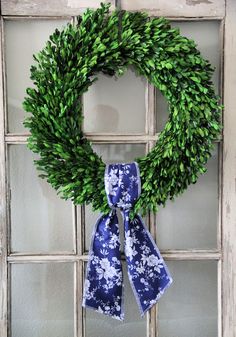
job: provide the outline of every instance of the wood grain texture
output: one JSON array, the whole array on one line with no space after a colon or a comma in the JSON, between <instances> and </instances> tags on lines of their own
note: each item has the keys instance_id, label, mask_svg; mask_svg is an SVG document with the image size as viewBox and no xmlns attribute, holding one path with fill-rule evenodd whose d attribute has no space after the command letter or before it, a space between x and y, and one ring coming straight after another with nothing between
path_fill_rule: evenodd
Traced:
<instances>
[{"instance_id":1,"label":"wood grain texture","mask_svg":"<svg viewBox=\"0 0 236 337\"><path fill-rule=\"evenodd\" d=\"M234 93L236 89L236 72L233 65L236 59L236 50L234 32L236 28L235 23L236 19L235 0L228 0L227 5L225 69L226 78L225 91L225 121L224 160L222 216L224 228L223 233L223 248L224 258L222 275L220 266L222 255L220 250L204 250L161 251L163 257L167 260L219 260L219 276L223 276L223 309L222 313L223 321L223 337L236 337L235 324L236 320L235 297L235 277L234 266L236 266L236 247L234 242L236 238L236 214L234 210L236 203L236 171L236 150L235 141L233 136L235 127L236 106L233 102ZM7 257L6 205L5 163L4 123L4 95L2 85L2 76L0 76L0 154L1 158L0 167L0 180L1 206L0 240L2 245L2 253L0 257L0 337L7 337L7 261L10 265L16 263L46 263L75 262L74 280L75 284L74 292L75 296L75 337L85 336L84 329L84 317L81 305L83 281L83 266L88 259L88 255L84 254L84 228L79 207L74 215L75 225L74 238L76 242L76 254L67 255L64 251L46 255L40 254L12 254ZM196 20L200 17L206 19L222 18L225 14L225 0L174 0L170 1L162 0L121 0L117 2L123 9L136 11L145 10L151 15L166 16L176 20L187 19ZM100 1L70 0L1 0L1 6L2 14L6 16L17 17L17 16L56 17L75 16L81 13L88 7L96 8L100 6ZM159 135L155 133L155 96L153 88L149 86L146 94L147 112L146 117L147 125L146 134L127 135L117 134L86 134L87 138L96 143L146 143L148 152L153 146ZM147 323L147 337L158 337L157 306L148 314ZM8 134L5 138L5 142L9 144L26 144L27 135L15 134ZM155 238L156 230L154 221L150 221L150 229ZM218 278L219 288L218 296L221 305L221 277ZM221 320L219 320L219 336L221 337ZM112 6L112 10L115 6L115 0L112 0ZM1 69L5 68L0 63Z\"/></svg>"},{"instance_id":2,"label":"wood grain texture","mask_svg":"<svg viewBox=\"0 0 236 337\"><path fill-rule=\"evenodd\" d=\"M33 263L56 262L70 262L83 261L87 261L89 257L88 252L82 255L70 254L66 255L58 252L57 254L43 254L37 253L39 254L27 253L28 254L20 253L11 253L7 258L8 263ZM164 258L168 260L221 260L221 252L212 250L161 250L161 253ZM122 260L125 260L125 256L122 254ZM153 230L150 228L151 232Z\"/></svg>"},{"instance_id":3,"label":"wood grain texture","mask_svg":"<svg viewBox=\"0 0 236 337\"><path fill-rule=\"evenodd\" d=\"M224 80L224 128L223 151L223 207L222 211L223 231L223 269L222 273L223 283L223 337L236 337L236 143L235 139L236 121L236 102L235 98L236 86L236 38L235 34L236 30L236 0L226 0L226 7L225 33Z\"/></svg>"},{"instance_id":4,"label":"wood grain texture","mask_svg":"<svg viewBox=\"0 0 236 337\"><path fill-rule=\"evenodd\" d=\"M88 1L84 0L2 0L1 5L2 15L19 15L26 16L24 15L41 16L55 16L76 15L80 14L88 7L92 8L96 8L100 6L100 0L92 0ZM111 0L109 1L105 0L102 2L109 2L112 4L111 9L114 9L115 0Z\"/></svg>"},{"instance_id":5,"label":"wood grain texture","mask_svg":"<svg viewBox=\"0 0 236 337\"><path fill-rule=\"evenodd\" d=\"M0 78L0 197L0 260L0 337L7 337L7 223L6 200L6 181L5 158L4 125L5 125L4 118L5 120L4 106L4 102L3 77L3 72L2 41L2 18L0 24L0 69L1 73Z\"/></svg>"},{"instance_id":6,"label":"wood grain texture","mask_svg":"<svg viewBox=\"0 0 236 337\"><path fill-rule=\"evenodd\" d=\"M127 0L121 0L120 3L122 9L133 11L147 11L151 15L155 16L178 17L224 17L225 11L225 0L173 0L169 1L163 0L137 0L133 1Z\"/></svg>"},{"instance_id":7,"label":"wood grain texture","mask_svg":"<svg viewBox=\"0 0 236 337\"><path fill-rule=\"evenodd\" d=\"M107 134L85 133L85 137L91 141L91 142L98 143L144 143L148 141L155 141L159 138L159 134L153 135L154 136L142 134L136 134L130 135L132 134L127 135L123 134L111 134L113 133ZM28 135L15 135L12 134L5 137L5 141L9 144L26 144L27 142Z\"/></svg>"},{"instance_id":8,"label":"wood grain texture","mask_svg":"<svg viewBox=\"0 0 236 337\"><path fill-rule=\"evenodd\" d=\"M83 295L84 279L84 267L85 269L84 262L82 261L78 261L77 266L77 296L76 300L77 304L76 312L77 322L78 320L77 326L76 337L81 337L85 336L85 311L83 307L82 306Z\"/></svg>"},{"instance_id":9,"label":"wood grain texture","mask_svg":"<svg viewBox=\"0 0 236 337\"><path fill-rule=\"evenodd\" d=\"M154 86L148 83L145 95L146 101L146 132L149 136L150 138L154 136L155 137L156 136L157 138L156 129L156 107L155 92L156 90ZM150 139L151 142L154 139Z\"/></svg>"},{"instance_id":10,"label":"wood grain texture","mask_svg":"<svg viewBox=\"0 0 236 337\"><path fill-rule=\"evenodd\" d=\"M128 134L130 135L122 134L105 134L85 133L85 137L89 140L94 143L115 143L113 144L120 143L137 143L156 142L158 139L160 135L159 133L154 134L156 135L134 134ZM5 136L5 140L7 144L25 144L27 143L27 139L29 135L11 134L9 134ZM215 141L217 143L221 141L221 137L219 139Z\"/></svg>"}]
</instances>

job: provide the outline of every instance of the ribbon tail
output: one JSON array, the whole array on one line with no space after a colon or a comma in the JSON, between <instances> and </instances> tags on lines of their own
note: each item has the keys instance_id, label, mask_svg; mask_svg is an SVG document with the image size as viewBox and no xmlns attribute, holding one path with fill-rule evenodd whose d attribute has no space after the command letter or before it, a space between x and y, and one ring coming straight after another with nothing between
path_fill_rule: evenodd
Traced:
<instances>
[{"instance_id":1,"label":"ribbon tail","mask_svg":"<svg viewBox=\"0 0 236 337\"><path fill-rule=\"evenodd\" d=\"M99 312L120 320L124 320L122 289L122 271L120 247L119 228L117 215L115 211L111 211L108 215L104 215L99 218L95 226L91 244L84 288L83 302L82 306L94 309Z\"/></svg>"},{"instance_id":2,"label":"ribbon tail","mask_svg":"<svg viewBox=\"0 0 236 337\"><path fill-rule=\"evenodd\" d=\"M135 215L134 219L130 220L128 211L124 211L125 233L125 253L128 266L128 271L129 279L135 295L142 317L160 298L166 289L171 285L172 281L170 274L157 246L142 219L140 215Z\"/></svg>"}]
</instances>

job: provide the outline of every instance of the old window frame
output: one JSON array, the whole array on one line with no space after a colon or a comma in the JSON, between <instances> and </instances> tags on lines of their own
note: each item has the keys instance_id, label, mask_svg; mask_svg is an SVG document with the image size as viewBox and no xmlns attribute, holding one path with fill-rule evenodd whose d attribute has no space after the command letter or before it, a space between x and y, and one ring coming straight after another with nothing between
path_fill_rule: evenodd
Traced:
<instances>
[{"instance_id":1,"label":"old window frame","mask_svg":"<svg viewBox=\"0 0 236 337\"><path fill-rule=\"evenodd\" d=\"M174 250L162 251L163 257L168 260L218 260L218 296L219 316L218 337L234 337L236 332L236 305L235 280L233 267L236 263L236 220L236 211L234 206L236 201L235 185L236 177L236 143L234 137L234 131L236 122L234 97L236 78L236 71L234 63L236 58L236 41L232 39L236 27L236 3L232 0L217 0L212 2L189 0L173 0L170 7L165 0L159 0L155 6L152 0L145 1L137 0L130 2L126 0L117 1L112 0L112 8L117 6L129 10L147 10L152 16L165 16L174 21L179 20L185 21L200 20L221 20L221 30L220 34L222 51L221 60L221 94L224 100L224 135L218 142L221 149L219 176L219 210L218 233L218 248L214 250ZM1 193L0 232L0 336L5 337L10 336L10 273L11 265L15 263L25 263L74 262L75 303L74 308L75 337L85 337L84 311L81 307L81 290L83 283L84 264L88 258L84 245L84 207L73 207L74 221L74 238L75 254L59 254L11 253L9 243L10 225L8 220L9 204L10 199L8 186L6 161L7 157L7 145L12 144L26 144L27 134L6 133L6 75L4 53L4 20L15 19L68 19L80 13L88 6L86 1L72 1L61 0L59 9L56 0L49 2L45 0L33 0L30 5L28 0L21 0L16 3L14 0L1 0L1 23L0 66L2 73L0 77L0 189ZM155 131L156 120L155 101L155 89L147 83L146 92L146 123L145 134L119 134L115 135L91 133L86 136L96 143L145 143L147 152L153 147L158 136ZM147 337L158 336L157 306L148 313L147 322ZM155 216L149 213L149 227L152 235L156 236ZM99 6L100 1L91 0L89 6L95 8Z\"/></svg>"}]
</instances>

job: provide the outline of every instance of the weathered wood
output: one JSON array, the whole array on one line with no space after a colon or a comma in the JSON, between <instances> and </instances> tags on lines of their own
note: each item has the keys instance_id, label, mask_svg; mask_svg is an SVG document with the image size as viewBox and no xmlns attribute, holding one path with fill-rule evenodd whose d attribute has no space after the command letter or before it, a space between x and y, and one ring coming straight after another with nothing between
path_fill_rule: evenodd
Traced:
<instances>
[{"instance_id":1,"label":"weathered wood","mask_svg":"<svg viewBox=\"0 0 236 337\"><path fill-rule=\"evenodd\" d=\"M158 337L157 315L158 309L158 305L154 306L153 306L147 316L147 337ZM147 224L149 228L149 230L153 238L156 238L156 229L157 229L155 221L155 216L154 214L150 212L149 215L149 220ZM153 90L152 93L149 97L153 102L153 106L154 104L154 94ZM154 143L154 142L149 142L149 150L153 149ZM150 112L154 116L155 112L153 108ZM149 130L150 134L153 130L153 125Z\"/></svg>"},{"instance_id":2,"label":"weathered wood","mask_svg":"<svg viewBox=\"0 0 236 337\"><path fill-rule=\"evenodd\" d=\"M0 67L1 71L0 80L0 197L1 195L0 202L0 337L7 337L7 223L6 200L6 180L5 157L4 127L5 127L4 101L3 82L2 83L3 73L2 42L2 18L0 24Z\"/></svg>"},{"instance_id":3,"label":"weathered wood","mask_svg":"<svg viewBox=\"0 0 236 337\"><path fill-rule=\"evenodd\" d=\"M80 322L78 316L78 267L77 263L74 263L74 337L78 337L79 323Z\"/></svg>"},{"instance_id":4,"label":"weathered wood","mask_svg":"<svg viewBox=\"0 0 236 337\"><path fill-rule=\"evenodd\" d=\"M28 263L57 262L64 262L87 261L88 259L88 254L80 255L71 254L65 255L64 253L46 254L34 254L26 253L28 254L16 253L12 253L7 257L7 261L11 263ZM169 260L219 260L221 257L221 253L216 250L160 250L163 257ZM125 259L124 255L122 255L122 259Z\"/></svg>"},{"instance_id":5,"label":"weathered wood","mask_svg":"<svg viewBox=\"0 0 236 337\"><path fill-rule=\"evenodd\" d=\"M26 16L30 15L35 16L58 16L73 15L73 16L81 14L87 7L96 8L100 6L100 0L92 0L88 1L84 0L31 0L1 0L1 7L2 15L9 15ZM102 2L110 2L112 5L111 9L114 9L115 0L105 0Z\"/></svg>"},{"instance_id":6,"label":"weathered wood","mask_svg":"<svg viewBox=\"0 0 236 337\"><path fill-rule=\"evenodd\" d=\"M177 251L173 250L167 251L169 250L165 250L161 251L162 256L167 260L192 260L190 261L199 260L220 260L222 256L221 252L212 250L206 251L208 250L175 250Z\"/></svg>"},{"instance_id":7,"label":"weathered wood","mask_svg":"<svg viewBox=\"0 0 236 337\"><path fill-rule=\"evenodd\" d=\"M82 261L78 261L77 266L78 264L77 281L77 313L76 311L78 322L77 333L77 337L84 337L85 335L84 331L85 323L84 311L85 311L82 306L83 291L84 279L84 262Z\"/></svg>"},{"instance_id":8,"label":"weathered wood","mask_svg":"<svg viewBox=\"0 0 236 337\"><path fill-rule=\"evenodd\" d=\"M158 304L154 306L153 306L149 312L147 314L147 337L158 337L157 320L157 312Z\"/></svg>"},{"instance_id":9,"label":"weathered wood","mask_svg":"<svg viewBox=\"0 0 236 337\"><path fill-rule=\"evenodd\" d=\"M78 261L74 266L74 337L83 337L83 315L82 300L83 292L82 294L83 284L83 263L82 261Z\"/></svg>"},{"instance_id":10,"label":"weathered wood","mask_svg":"<svg viewBox=\"0 0 236 337\"><path fill-rule=\"evenodd\" d=\"M115 143L113 144L120 143L143 143L157 141L158 139L160 134L156 133L155 135L141 134L126 134L114 134L110 133L110 134L106 133L106 134L85 133L85 137L91 141L91 142L98 143ZM9 134L5 136L5 140L7 144L25 144L27 143L27 139L29 135L11 134ZM220 142L222 138L218 138L215 142Z\"/></svg>"},{"instance_id":11,"label":"weathered wood","mask_svg":"<svg viewBox=\"0 0 236 337\"><path fill-rule=\"evenodd\" d=\"M236 0L226 0L225 34L224 63L225 61L224 70L224 128L223 151L223 198L222 211L223 231L222 235L223 255L222 277L223 283L223 305L222 309L223 317L223 337L236 337L236 206L236 143L235 139L236 121L236 103L235 99L236 83L236 41L235 37L236 27Z\"/></svg>"},{"instance_id":12,"label":"weathered wood","mask_svg":"<svg viewBox=\"0 0 236 337\"><path fill-rule=\"evenodd\" d=\"M19 144L23 143L27 143L27 138L28 138L30 134L18 134L8 133L5 137L5 142L9 144L15 144L19 143Z\"/></svg>"},{"instance_id":13,"label":"weathered wood","mask_svg":"<svg viewBox=\"0 0 236 337\"><path fill-rule=\"evenodd\" d=\"M218 204L218 215L217 234L217 246L218 250L221 250L222 248L222 202L223 198L222 191L222 182L223 162L223 145L221 141L219 144L218 151L219 155L218 162Z\"/></svg>"},{"instance_id":14,"label":"weathered wood","mask_svg":"<svg viewBox=\"0 0 236 337\"><path fill-rule=\"evenodd\" d=\"M81 255L83 256L77 255L67 255L63 254L49 255L51 254L45 255L39 255L41 254L34 255L12 254L6 258L9 263L21 263L19 264L26 263L48 263L53 262L57 263L72 262L76 262L80 260L85 261L89 260L88 259L88 255Z\"/></svg>"},{"instance_id":15,"label":"weathered wood","mask_svg":"<svg viewBox=\"0 0 236 337\"><path fill-rule=\"evenodd\" d=\"M77 211L76 207L72 204L72 214L73 230L73 253L76 254L77 254L77 233L78 235L77 230Z\"/></svg>"},{"instance_id":16,"label":"weathered wood","mask_svg":"<svg viewBox=\"0 0 236 337\"><path fill-rule=\"evenodd\" d=\"M157 134L153 136L149 135L141 134L136 134L130 135L132 134L127 135L123 134L115 134L109 133L111 134L105 134L85 133L85 137L91 141L97 143L124 143L122 142L131 143L144 143L148 141L154 141L158 139L159 135ZM4 138L8 144L26 144L27 142L28 135L15 135L11 134L13 135L8 135Z\"/></svg>"},{"instance_id":17,"label":"weathered wood","mask_svg":"<svg viewBox=\"0 0 236 337\"><path fill-rule=\"evenodd\" d=\"M150 137L149 139L150 141L154 140L153 137L158 137L159 135L160 134L155 135L156 133L156 109L155 92L155 88L153 85L149 84L147 85L146 96L146 132L149 136Z\"/></svg>"},{"instance_id":18,"label":"weathered wood","mask_svg":"<svg viewBox=\"0 0 236 337\"><path fill-rule=\"evenodd\" d=\"M121 0L120 3L122 9L138 11L147 11L150 15L174 17L224 17L225 7L224 0L216 0L212 1L206 0L173 0L169 2L165 0L137 0L133 1L127 0ZM2 0L1 4L2 10L2 15L21 15L44 16L53 16L76 15L81 14L87 7L96 8L100 6L100 1L92 0L88 1L82 0L53 0L49 1L45 0ZM111 2L112 6L111 9L114 9L115 5L115 0L105 1L103 2Z\"/></svg>"},{"instance_id":19,"label":"weathered wood","mask_svg":"<svg viewBox=\"0 0 236 337\"><path fill-rule=\"evenodd\" d=\"M222 337L222 259L218 261L217 276L217 296L218 314L218 337Z\"/></svg>"},{"instance_id":20,"label":"weathered wood","mask_svg":"<svg viewBox=\"0 0 236 337\"><path fill-rule=\"evenodd\" d=\"M225 0L216 0L212 1L206 0L174 0L170 1L162 0L137 0L133 1L127 0L120 0L121 8L126 10L137 11L147 11L151 15L155 16L178 17L224 17L225 11Z\"/></svg>"},{"instance_id":21,"label":"weathered wood","mask_svg":"<svg viewBox=\"0 0 236 337\"><path fill-rule=\"evenodd\" d=\"M149 86L147 82L146 81L145 90L145 134L148 134L149 126L149 113L148 108L150 99L149 101Z\"/></svg>"},{"instance_id":22,"label":"weathered wood","mask_svg":"<svg viewBox=\"0 0 236 337\"><path fill-rule=\"evenodd\" d=\"M147 84L146 101L146 132L150 138L147 144L146 154L154 148L156 141L151 137L155 136L156 130L156 111L155 90L154 86L149 83ZM158 337L157 316L157 305L151 308L147 315L147 337ZM156 238L156 234L155 215L149 211L147 225L152 236L152 237Z\"/></svg>"},{"instance_id":23,"label":"weathered wood","mask_svg":"<svg viewBox=\"0 0 236 337\"><path fill-rule=\"evenodd\" d=\"M235 230L236 220L235 203L236 161L235 157L236 149L234 138L235 117L233 101L236 79L235 71L233 67L236 54L236 49L234 37L236 12L234 0L228 0L227 4L225 68L226 79L225 90L225 125L223 186L223 210L222 214L223 220L223 273L221 273L221 262L222 254L220 250L221 246L221 213L219 213L218 250L179 250L161 251L163 257L167 260L214 260L219 261L218 276L218 302L219 319L221 316L221 275L223 279L223 337L235 337L235 312L235 274L233 269L236 264ZM74 290L75 302L75 337L85 336L84 327L84 317L81 305L83 281L83 266L88 259L88 255L84 253L84 239L85 232L82 220L84 214L80 213L80 207L74 214L74 241L76 245L74 254L63 252L57 252L45 255L40 253L16 254L11 254L7 258L7 233L6 202L5 197L7 193L6 189L4 131L4 97L1 75L0 80L0 154L1 158L0 167L1 218L0 229L0 238L2 250L0 257L0 337L7 337L7 263L46 263L50 262L59 263L64 262L75 263L74 278L75 286ZM225 0L210 1L206 0L174 0L170 2L163 0L136 0L132 1L122 0L118 2L124 10L146 10L150 15L165 16L178 20L184 19L189 20L224 18L225 10ZM101 1L67 0L1 0L2 14L14 19L18 16L26 16L47 17L51 19L57 17L73 16L81 13L87 7L99 7ZM149 86L146 95L146 134L86 134L87 138L95 143L146 143L147 152L153 147L159 135L155 133L155 96L153 87ZM147 337L158 337L158 329L157 314L158 308L156 305L147 316ZM9 144L25 144L28 136L27 134L6 134L5 142ZM150 220L150 230L153 236L156 237L156 229L154 221ZM221 337L221 319L218 320L219 337ZM4 66L1 58L0 65L4 73ZM112 4L112 9L116 5L114 0Z\"/></svg>"},{"instance_id":24,"label":"weathered wood","mask_svg":"<svg viewBox=\"0 0 236 337\"><path fill-rule=\"evenodd\" d=\"M79 255L83 255L85 248L85 226L83 222L85 209L84 211L84 206L78 206L76 207L77 213L76 219L77 229L77 254Z\"/></svg>"}]
</instances>

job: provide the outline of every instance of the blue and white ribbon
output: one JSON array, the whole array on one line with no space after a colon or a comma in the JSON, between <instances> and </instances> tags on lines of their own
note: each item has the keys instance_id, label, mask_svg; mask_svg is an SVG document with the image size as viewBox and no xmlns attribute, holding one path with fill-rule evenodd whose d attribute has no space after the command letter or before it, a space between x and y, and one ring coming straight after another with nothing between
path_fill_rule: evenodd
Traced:
<instances>
[{"instance_id":1,"label":"blue and white ribbon","mask_svg":"<svg viewBox=\"0 0 236 337\"><path fill-rule=\"evenodd\" d=\"M167 267L151 235L144 223L140 215L135 215L133 219L130 219L129 214L131 209L134 205L140 195L141 189L139 170L137 163L133 162L128 164L113 164L107 165L105 175L105 188L109 205L112 209L108 215L102 215L96 223L90 249L89 260L84 288L83 307L92 308L102 313L113 317L120 320L124 320L123 299L123 281L121 259L119 229L118 218L115 209L119 207L123 216L125 232L125 254L128 267L128 275L133 290L142 316L157 302L164 292L166 288L170 286L172 280Z\"/></svg>"}]
</instances>

